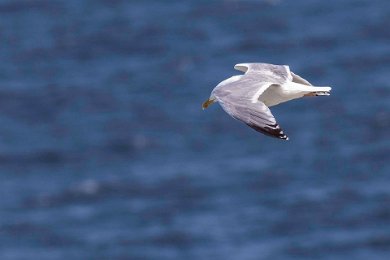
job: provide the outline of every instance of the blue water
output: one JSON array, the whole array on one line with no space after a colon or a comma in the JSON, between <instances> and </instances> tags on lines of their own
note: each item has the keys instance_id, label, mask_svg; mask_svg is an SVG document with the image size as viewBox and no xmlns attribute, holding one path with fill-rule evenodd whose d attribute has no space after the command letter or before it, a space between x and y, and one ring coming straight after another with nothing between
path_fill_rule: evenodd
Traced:
<instances>
[{"instance_id":1,"label":"blue water","mask_svg":"<svg viewBox=\"0 0 390 260\"><path fill-rule=\"evenodd\" d=\"M243 1L169 1L81 0L53 1L1 0L0 8L0 259L358 259L390 259L390 83L390 0ZM290 65L292 70L317 85L333 86L332 96L297 100L272 108L273 114L291 140L286 142L264 136L229 117L217 104L202 112L201 104L220 81L239 72L233 70L233 64L254 61Z\"/></svg>"}]
</instances>

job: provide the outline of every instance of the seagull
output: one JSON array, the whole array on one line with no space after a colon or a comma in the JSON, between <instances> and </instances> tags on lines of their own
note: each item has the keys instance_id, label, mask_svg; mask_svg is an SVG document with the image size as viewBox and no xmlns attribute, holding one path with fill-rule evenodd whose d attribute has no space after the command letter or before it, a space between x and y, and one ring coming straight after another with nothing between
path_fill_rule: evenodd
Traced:
<instances>
[{"instance_id":1,"label":"seagull","mask_svg":"<svg viewBox=\"0 0 390 260\"><path fill-rule=\"evenodd\" d=\"M291 72L289 66L285 65L278 65L263 63L240 63L233 67L245 74L233 76L219 83L212 91L210 96L202 105L203 110L212 104L218 102L226 112L235 119L243 122L255 130L265 135L285 140L290 140L283 131L272 114L269 108L284 102L306 96L326 96L330 95L331 87L325 86L314 86L306 80L298 75Z\"/></svg>"}]
</instances>

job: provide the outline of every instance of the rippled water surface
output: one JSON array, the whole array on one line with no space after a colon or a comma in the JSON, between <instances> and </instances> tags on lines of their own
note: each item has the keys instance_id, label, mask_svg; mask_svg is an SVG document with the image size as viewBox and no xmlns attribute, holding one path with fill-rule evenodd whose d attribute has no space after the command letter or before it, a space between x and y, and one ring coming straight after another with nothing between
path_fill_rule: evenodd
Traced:
<instances>
[{"instance_id":1,"label":"rippled water surface","mask_svg":"<svg viewBox=\"0 0 390 260\"><path fill-rule=\"evenodd\" d=\"M390 2L386 0L270 1L161 1L83 0L53 1L1 0L0 8L0 259L347 259L390 259L390 138L390 87L389 83L390 63ZM263 136L229 117L217 104L202 112L200 106L218 82L239 72L233 70L233 64L252 61L289 64L292 70L318 85L331 85L333 89L331 97L307 98L283 104L271 110L290 138L288 143Z\"/></svg>"}]
</instances>

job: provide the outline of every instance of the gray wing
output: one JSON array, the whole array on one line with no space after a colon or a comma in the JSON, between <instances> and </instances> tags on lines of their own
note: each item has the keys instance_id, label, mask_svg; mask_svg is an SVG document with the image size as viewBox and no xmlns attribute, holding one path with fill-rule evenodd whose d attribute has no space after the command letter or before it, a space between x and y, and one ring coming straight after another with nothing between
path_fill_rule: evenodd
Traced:
<instances>
[{"instance_id":1,"label":"gray wing","mask_svg":"<svg viewBox=\"0 0 390 260\"><path fill-rule=\"evenodd\" d=\"M262 79L264 81L269 81L276 84L283 84L288 81L292 81L292 75L289 66L285 65L276 65L264 63L241 63L234 66L235 69L243 72L247 75L252 75Z\"/></svg>"},{"instance_id":2,"label":"gray wing","mask_svg":"<svg viewBox=\"0 0 390 260\"><path fill-rule=\"evenodd\" d=\"M234 118L243 122L255 130L269 136L281 139L288 140L288 138L280 127L276 121L269 108L263 103L259 101L255 103L247 102L240 100L236 100L233 98L228 98L221 102L220 103L221 105L226 112Z\"/></svg>"},{"instance_id":3,"label":"gray wing","mask_svg":"<svg viewBox=\"0 0 390 260\"><path fill-rule=\"evenodd\" d=\"M312 84L305 79L298 75L294 73L290 70L289 66L285 65L276 65L264 63L241 63L234 66L235 69L243 72L249 75L257 75L257 77L262 77L266 80L270 80L270 79L274 80L274 83L282 84L287 81L291 81L305 85L312 86Z\"/></svg>"},{"instance_id":4,"label":"gray wing","mask_svg":"<svg viewBox=\"0 0 390 260\"><path fill-rule=\"evenodd\" d=\"M277 123L269 108L263 103L258 100L258 96L272 84L265 82L258 82L251 76L244 75L241 79L225 84L222 87L215 90L214 94L222 107L226 112L234 118L243 122L257 131L269 136L282 139L288 140L288 138Z\"/></svg>"}]
</instances>

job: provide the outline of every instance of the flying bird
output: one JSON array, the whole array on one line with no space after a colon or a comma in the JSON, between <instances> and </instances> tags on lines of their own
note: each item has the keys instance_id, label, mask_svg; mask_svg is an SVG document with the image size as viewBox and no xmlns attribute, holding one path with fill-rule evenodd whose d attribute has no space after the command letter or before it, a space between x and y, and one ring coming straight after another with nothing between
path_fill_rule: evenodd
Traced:
<instances>
[{"instance_id":1,"label":"flying bird","mask_svg":"<svg viewBox=\"0 0 390 260\"><path fill-rule=\"evenodd\" d=\"M330 95L331 87L325 86L322 87L314 86L305 79L290 71L289 65L276 65L264 63L241 63L234 66L235 69L245 73L244 74L233 76L221 82L213 89L209 98L202 104L202 108L205 109L214 102L218 102L227 113L234 118L243 122L255 130L269 136L285 140L289 139L276 121L269 108L284 102L306 96L326 96Z\"/></svg>"}]
</instances>

